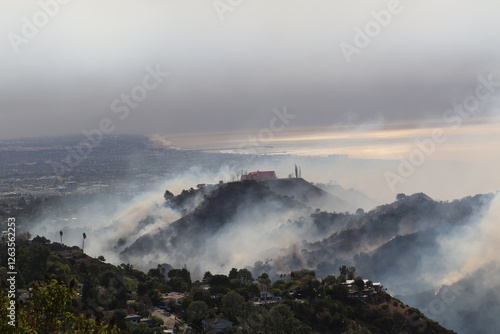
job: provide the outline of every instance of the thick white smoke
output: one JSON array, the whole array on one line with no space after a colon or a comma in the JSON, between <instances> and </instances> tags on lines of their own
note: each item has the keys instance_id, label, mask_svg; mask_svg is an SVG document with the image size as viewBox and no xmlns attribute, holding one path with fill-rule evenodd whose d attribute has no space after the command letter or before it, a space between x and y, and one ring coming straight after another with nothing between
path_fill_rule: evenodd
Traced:
<instances>
[{"instance_id":1,"label":"thick white smoke","mask_svg":"<svg viewBox=\"0 0 500 334\"><path fill-rule=\"evenodd\" d=\"M443 260L451 270L444 279L443 283L448 284L454 283L467 276L475 272L487 264L500 261L500 193L497 193L482 215L474 222L465 226L452 234L444 236L440 241L441 247L440 253Z\"/></svg>"},{"instance_id":2,"label":"thick white smoke","mask_svg":"<svg viewBox=\"0 0 500 334\"><path fill-rule=\"evenodd\" d=\"M67 210L73 212L73 219L58 219L55 215L45 214L37 219L29 230L33 236L42 235L53 241L59 242L59 231L63 230L63 244L70 245L82 246L82 233L86 232L87 238L85 242L85 252L92 256L103 255L108 261L119 264L118 252L131 244L140 237L146 234L154 233L157 229L162 228L180 218L180 213L164 206L164 193L167 189L175 194L201 183L211 182L215 183L220 179L227 179L229 171L225 167L218 173L207 173L198 168L191 168L184 173L174 178L170 178L161 182L155 187L135 196L128 200L123 200L121 196L111 194L78 208L78 203L70 203L63 211Z\"/></svg>"}]
</instances>

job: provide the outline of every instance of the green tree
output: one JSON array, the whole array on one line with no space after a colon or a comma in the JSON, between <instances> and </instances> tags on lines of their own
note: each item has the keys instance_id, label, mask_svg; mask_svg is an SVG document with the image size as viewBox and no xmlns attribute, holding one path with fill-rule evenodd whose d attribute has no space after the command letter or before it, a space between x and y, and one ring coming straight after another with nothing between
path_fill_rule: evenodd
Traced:
<instances>
[{"instance_id":1,"label":"green tree","mask_svg":"<svg viewBox=\"0 0 500 334\"><path fill-rule=\"evenodd\" d=\"M337 281L336 277L332 275L328 275L324 280L325 283L331 285L337 283Z\"/></svg>"},{"instance_id":2,"label":"green tree","mask_svg":"<svg viewBox=\"0 0 500 334\"><path fill-rule=\"evenodd\" d=\"M344 275L342 276L347 276L347 266L343 265L339 267L339 271L341 276Z\"/></svg>"},{"instance_id":3,"label":"green tree","mask_svg":"<svg viewBox=\"0 0 500 334\"><path fill-rule=\"evenodd\" d=\"M32 243L36 243L44 245L50 244L51 242L50 240L42 236L37 235L37 236L33 238Z\"/></svg>"},{"instance_id":4,"label":"green tree","mask_svg":"<svg viewBox=\"0 0 500 334\"><path fill-rule=\"evenodd\" d=\"M245 299L238 293L234 291L231 291L222 297L222 308L221 310L224 315L234 322L238 321L238 317L242 317L245 303Z\"/></svg>"},{"instance_id":5,"label":"green tree","mask_svg":"<svg viewBox=\"0 0 500 334\"><path fill-rule=\"evenodd\" d=\"M361 291L365 288L365 284L363 280L360 276L359 276L354 279L354 283L358 290Z\"/></svg>"},{"instance_id":6,"label":"green tree","mask_svg":"<svg viewBox=\"0 0 500 334\"><path fill-rule=\"evenodd\" d=\"M365 328L357 327L359 328L352 328L346 331L342 332L342 334L371 334L371 331Z\"/></svg>"},{"instance_id":7,"label":"green tree","mask_svg":"<svg viewBox=\"0 0 500 334\"><path fill-rule=\"evenodd\" d=\"M209 271L205 272L205 273L203 277L203 280L201 280L205 283L209 283L209 282L213 275L212 275L210 271Z\"/></svg>"},{"instance_id":8,"label":"green tree","mask_svg":"<svg viewBox=\"0 0 500 334\"><path fill-rule=\"evenodd\" d=\"M171 285L173 290L182 292L183 291L188 291L191 289L191 285L192 283L190 273L187 269L183 268L184 269L173 269L168 272L168 276L171 280L169 281L169 285ZM179 285L183 286L183 290L179 290L175 288ZM179 282L183 282L185 284L180 284ZM176 282L176 286L172 281Z\"/></svg>"},{"instance_id":9,"label":"green tree","mask_svg":"<svg viewBox=\"0 0 500 334\"><path fill-rule=\"evenodd\" d=\"M186 311L187 320L195 325L195 326L200 327L201 325L201 321L207 317L209 313L209 308L207 304L205 302L201 301L194 301L189 304L189 305Z\"/></svg>"},{"instance_id":10,"label":"green tree","mask_svg":"<svg viewBox=\"0 0 500 334\"><path fill-rule=\"evenodd\" d=\"M162 296L161 292L158 289L148 290L148 296L151 301L153 304L154 305L159 305L162 300L161 296Z\"/></svg>"},{"instance_id":11,"label":"green tree","mask_svg":"<svg viewBox=\"0 0 500 334\"><path fill-rule=\"evenodd\" d=\"M213 286L224 287L228 288L230 284L230 280L229 280L228 276L219 274L212 276L209 282L210 286Z\"/></svg>"},{"instance_id":12,"label":"green tree","mask_svg":"<svg viewBox=\"0 0 500 334\"><path fill-rule=\"evenodd\" d=\"M258 285L259 284L254 283L252 284L250 284L247 288L247 292L250 297L250 298L254 298L259 296L260 294L260 289Z\"/></svg>"},{"instance_id":13,"label":"green tree","mask_svg":"<svg viewBox=\"0 0 500 334\"><path fill-rule=\"evenodd\" d=\"M311 270L303 269L304 270L293 271L291 274L291 278L297 280L299 280L305 277L316 277L316 275L315 271Z\"/></svg>"},{"instance_id":14,"label":"green tree","mask_svg":"<svg viewBox=\"0 0 500 334\"><path fill-rule=\"evenodd\" d=\"M272 329L271 333L276 334L298 334L311 333L312 329L307 326L303 325L299 320L295 318L293 313L287 305L283 304L278 304L269 311Z\"/></svg>"},{"instance_id":15,"label":"green tree","mask_svg":"<svg viewBox=\"0 0 500 334\"><path fill-rule=\"evenodd\" d=\"M271 284L271 280L268 274L266 273L262 273L258 278L259 283L263 285L265 285L269 287Z\"/></svg>"},{"instance_id":16,"label":"green tree","mask_svg":"<svg viewBox=\"0 0 500 334\"><path fill-rule=\"evenodd\" d=\"M251 273L248 269L240 269L238 272L238 277L242 284L247 285L251 284L254 280Z\"/></svg>"},{"instance_id":17,"label":"green tree","mask_svg":"<svg viewBox=\"0 0 500 334\"><path fill-rule=\"evenodd\" d=\"M347 279L351 280L354 279L356 272L356 268L351 266L347 268Z\"/></svg>"},{"instance_id":18,"label":"green tree","mask_svg":"<svg viewBox=\"0 0 500 334\"><path fill-rule=\"evenodd\" d=\"M320 286L320 282L317 279L309 277L303 277L301 281L301 289L303 292L305 297L309 299L311 303L316 297L317 293L317 292Z\"/></svg>"},{"instance_id":19,"label":"green tree","mask_svg":"<svg viewBox=\"0 0 500 334\"><path fill-rule=\"evenodd\" d=\"M86 306L90 306L94 304L95 303L95 299L97 295L97 289L90 275L86 274L84 277L81 300L83 305Z\"/></svg>"},{"instance_id":20,"label":"green tree","mask_svg":"<svg viewBox=\"0 0 500 334\"><path fill-rule=\"evenodd\" d=\"M5 321L0 321L0 333L24 333L28 334L47 333L63 333L82 334L86 333L107 334L118 334L119 330L115 327L111 327L103 322L97 322L82 315L75 315L71 310L72 303L76 295L76 291L72 288L60 281L52 280L51 282L43 284L34 284L31 298L27 305L22 306L18 305L17 312L17 326L8 328ZM3 319L4 307L1 308L0 313ZM6 301L5 297L0 303L4 306Z\"/></svg>"},{"instance_id":21,"label":"green tree","mask_svg":"<svg viewBox=\"0 0 500 334\"><path fill-rule=\"evenodd\" d=\"M396 200L398 201L405 200L403 199L407 198L407 194L406 196L404 193L400 193L396 195Z\"/></svg>"},{"instance_id":22,"label":"green tree","mask_svg":"<svg viewBox=\"0 0 500 334\"><path fill-rule=\"evenodd\" d=\"M151 268L146 275L157 279L159 282L164 283L165 281L165 269L159 265L158 266L157 268Z\"/></svg>"},{"instance_id":23,"label":"green tree","mask_svg":"<svg viewBox=\"0 0 500 334\"><path fill-rule=\"evenodd\" d=\"M343 284L335 284L331 287L326 290L327 295L328 295L334 299L342 301L346 301L348 296L349 291L347 286Z\"/></svg>"},{"instance_id":24,"label":"green tree","mask_svg":"<svg viewBox=\"0 0 500 334\"><path fill-rule=\"evenodd\" d=\"M193 299L193 301L203 301L210 305L211 299L210 292L205 289L204 289L197 287L193 287L193 288L191 291L191 295Z\"/></svg>"},{"instance_id":25,"label":"green tree","mask_svg":"<svg viewBox=\"0 0 500 334\"><path fill-rule=\"evenodd\" d=\"M125 318L127 314L126 313L124 310L119 309L114 311L113 316L114 319L116 324L119 328L123 330L127 329L127 324Z\"/></svg>"},{"instance_id":26,"label":"green tree","mask_svg":"<svg viewBox=\"0 0 500 334\"><path fill-rule=\"evenodd\" d=\"M170 202L175 197L173 193L168 190L166 190L164 194L164 197L167 202Z\"/></svg>"},{"instance_id":27,"label":"green tree","mask_svg":"<svg viewBox=\"0 0 500 334\"><path fill-rule=\"evenodd\" d=\"M102 322L99 322L88 318L84 315L76 315L72 313L65 313L64 331L65 333L78 334L85 334L89 333L98 334L119 334L120 330L115 326L111 326Z\"/></svg>"},{"instance_id":28,"label":"green tree","mask_svg":"<svg viewBox=\"0 0 500 334\"><path fill-rule=\"evenodd\" d=\"M189 285L180 277L174 277L168 281L168 285L171 286L171 287L173 291L182 292L189 291Z\"/></svg>"},{"instance_id":29,"label":"green tree","mask_svg":"<svg viewBox=\"0 0 500 334\"><path fill-rule=\"evenodd\" d=\"M65 313L70 305L72 298L76 295L76 291L68 289L64 283L53 280L48 284L36 284L33 286L33 290L30 302L31 316L34 323L34 327L39 331L43 333L59 332L62 328L62 322L59 318L58 315Z\"/></svg>"},{"instance_id":30,"label":"green tree","mask_svg":"<svg viewBox=\"0 0 500 334\"><path fill-rule=\"evenodd\" d=\"M225 294L230 290L230 281L227 275L221 275L217 274L212 276L209 282L210 288L210 292L214 295L218 295L220 299L220 297Z\"/></svg>"},{"instance_id":31,"label":"green tree","mask_svg":"<svg viewBox=\"0 0 500 334\"><path fill-rule=\"evenodd\" d=\"M50 255L50 251L48 247L38 243L36 243L25 249L25 251L19 253L19 264L22 271L26 273L25 276L26 283L34 281L42 281L44 277L47 272L49 255Z\"/></svg>"},{"instance_id":32,"label":"green tree","mask_svg":"<svg viewBox=\"0 0 500 334\"><path fill-rule=\"evenodd\" d=\"M237 279L238 277L238 270L236 268L232 268L229 273L228 277L230 280L233 279Z\"/></svg>"},{"instance_id":33,"label":"green tree","mask_svg":"<svg viewBox=\"0 0 500 334\"><path fill-rule=\"evenodd\" d=\"M84 253L84 244L86 237L87 239L86 233L83 233L82 236L83 236L82 245L82 253Z\"/></svg>"},{"instance_id":34,"label":"green tree","mask_svg":"<svg viewBox=\"0 0 500 334\"><path fill-rule=\"evenodd\" d=\"M0 296L0 319L3 319L0 322L0 333L5 334L15 334L19 333L28 334L39 334L28 324L28 315L24 308L21 308L17 302L14 306L10 303L10 299L2 293ZM9 308L15 307L15 321L13 315L10 319L11 314Z\"/></svg>"},{"instance_id":35,"label":"green tree","mask_svg":"<svg viewBox=\"0 0 500 334\"><path fill-rule=\"evenodd\" d=\"M143 323L139 323L141 324L135 325L133 326L131 332L129 333L134 334L163 334L163 329L162 329L159 327L157 327L149 328L147 324Z\"/></svg>"}]
</instances>

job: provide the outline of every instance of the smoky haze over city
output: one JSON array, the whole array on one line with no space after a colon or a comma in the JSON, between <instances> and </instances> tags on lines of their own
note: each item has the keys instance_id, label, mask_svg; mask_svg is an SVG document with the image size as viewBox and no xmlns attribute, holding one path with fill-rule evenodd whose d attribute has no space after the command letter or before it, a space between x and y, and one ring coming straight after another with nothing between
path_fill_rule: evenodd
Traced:
<instances>
[{"instance_id":1,"label":"smoky haze over city","mask_svg":"<svg viewBox=\"0 0 500 334\"><path fill-rule=\"evenodd\" d=\"M0 99L0 216L3 222L16 215L18 233L77 248L92 258L104 257L110 265L130 264L144 272L159 266L189 269L192 279L203 281L205 273L226 274L233 268L246 268L256 278L265 272L274 282L287 273L304 269L315 271L318 278L338 274L343 265L355 267L359 275L384 284L387 292L456 333L494 333L500 330L495 314L500 310L498 240L500 217L500 82L499 3L492 1L355 1L207 1L39 1L0 1L1 62Z\"/></svg>"}]
</instances>

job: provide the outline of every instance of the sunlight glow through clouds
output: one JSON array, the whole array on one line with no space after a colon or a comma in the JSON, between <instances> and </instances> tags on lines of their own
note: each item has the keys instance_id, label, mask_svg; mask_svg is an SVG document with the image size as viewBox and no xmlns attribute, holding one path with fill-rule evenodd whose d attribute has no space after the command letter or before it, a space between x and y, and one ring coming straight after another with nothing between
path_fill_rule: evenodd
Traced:
<instances>
[{"instance_id":1,"label":"sunlight glow through clouds","mask_svg":"<svg viewBox=\"0 0 500 334\"><path fill-rule=\"evenodd\" d=\"M373 159L398 159L415 148L415 139L423 140L430 137L434 129L443 129L447 137L446 141L438 146L435 154L431 159L467 161L469 159L486 159L497 152L500 141L500 122L486 124L470 121L457 129L453 129L436 122L433 127L410 128L411 124L395 123L385 124L381 129L365 131L352 131L347 126L332 127L300 128L287 130L277 135L273 139L262 141L262 145L269 146L264 153L273 154L292 154L308 156L317 156L337 154L347 154L350 158ZM168 137L178 147L185 149L210 150L239 153L249 153L238 149L238 145L249 137L256 137L255 133L220 132L207 134L196 134Z\"/></svg>"}]
</instances>

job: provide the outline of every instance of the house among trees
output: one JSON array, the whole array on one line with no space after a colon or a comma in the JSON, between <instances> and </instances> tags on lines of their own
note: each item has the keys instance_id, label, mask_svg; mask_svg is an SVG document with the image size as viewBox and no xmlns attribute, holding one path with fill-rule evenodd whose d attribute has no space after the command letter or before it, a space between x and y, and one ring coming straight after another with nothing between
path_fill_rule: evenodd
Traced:
<instances>
[{"instance_id":1,"label":"house among trees","mask_svg":"<svg viewBox=\"0 0 500 334\"><path fill-rule=\"evenodd\" d=\"M162 296L163 301L168 305L172 303L176 306L181 306L182 302L182 301L186 296L188 294L184 293L176 292L170 292L172 293L168 293Z\"/></svg>"},{"instance_id":2,"label":"house among trees","mask_svg":"<svg viewBox=\"0 0 500 334\"><path fill-rule=\"evenodd\" d=\"M242 175L241 177L241 181L247 180L251 180L260 181L277 179L277 177L275 171L258 171L254 172L251 172L247 174Z\"/></svg>"},{"instance_id":3,"label":"house among trees","mask_svg":"<svg viewBox=\"0 0 500 334\"><path fill-rule=\"evenodd\" d=\"M82 254L82 250L78 249L69 249L71 250L57 251L56 250L56 254L60 256L61 258L66 259L70 259L74 257L76 255Z\"/></svg>"},{"instance_id":4,"label":"house among trees","mask_svg":"<svg viewBox=\"0 0 500 334\"><path fill-rule=\"evenodd\" d=\"M230 321L226 319L220 318L215 318L211 319L206 319L202 321L203 332L206 333L225 333L230 332L232 331L233 323Z\"/></svg>"},{"instance_id":5,"label":"house among trees","mask_svg":"<svg viewBox=\"0 0 500 334\"><path fill-rule=\"evenodd\" d=\"M135 314L131 314L124 317L126 318L124 319L132 324L138 324L142 318L140 315Z\"/></svg>"},{"instance_id":6,"label":"house among trees","mask_svg":"<svg viewBox=\"0 0 500 334\"><path fill-rule=\"evenodd\" d=\"M125 317L125 320L134 325L136 325L140 323L144 323L148 325L152 325L154 324L154 320L150 318L144 318L139 315L135 314L130 314Z\"/></svg>"},{"instance_id":7,"label":"house among trees","mask_svg":"<svg viewBox=\"0 0 500 334\"><path fill-rule=\"evenodd\" d=\"M253 304L256 305L269 304L273 304L278 303L282 301L282 297L273 295L272 293L268 292L266 292L265 295L262 295L262 293L260 298L256 298L253 300Z\"/></svg>"},{"instance_id":8,"label":"house among trees","mask_svg":"<svg viewBox=\"0 0 500 334\"><path fill-rule=\"evenodd\" d=\"M343 284L348 286L349 290L349 298L360 298L364 299L371 295L379 293L382 291L383 287L381 283L373 283L372 281L365 279L361 279L360 277L356 277L358 278L346 280Z\"/></svg>"}]
</instances>

